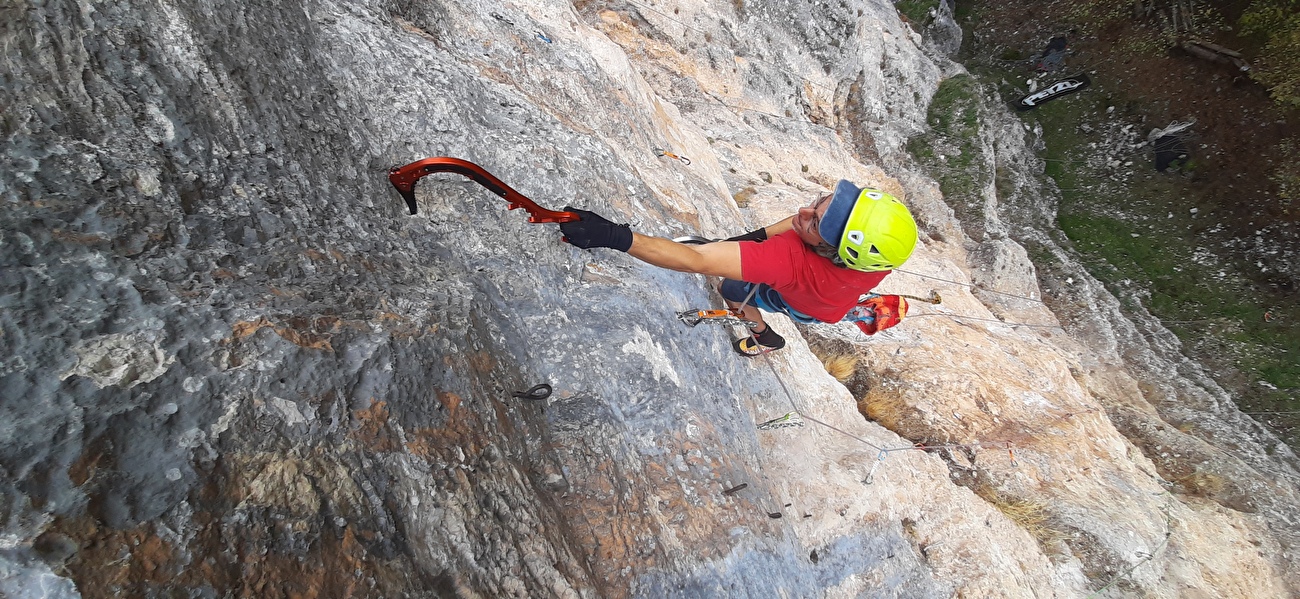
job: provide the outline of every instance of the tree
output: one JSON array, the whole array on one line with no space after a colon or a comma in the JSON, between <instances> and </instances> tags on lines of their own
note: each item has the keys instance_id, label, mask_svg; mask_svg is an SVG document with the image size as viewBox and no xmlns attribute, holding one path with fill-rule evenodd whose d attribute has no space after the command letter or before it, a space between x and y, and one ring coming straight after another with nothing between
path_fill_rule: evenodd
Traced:
<instances>
[{"instance_id":1,"label":"tree","mask_svg":"<svg viewBox=\"0 0 1300 599\"><path fill-rule=\"evenodd\" d=\"M1251 73L1252 78L1269 88L1273 98L1281 104L1300 107L1300 0L1255 0L1239 20L1242 35L1260 37L1264 43Z\"/></svg>"}]
</instances>

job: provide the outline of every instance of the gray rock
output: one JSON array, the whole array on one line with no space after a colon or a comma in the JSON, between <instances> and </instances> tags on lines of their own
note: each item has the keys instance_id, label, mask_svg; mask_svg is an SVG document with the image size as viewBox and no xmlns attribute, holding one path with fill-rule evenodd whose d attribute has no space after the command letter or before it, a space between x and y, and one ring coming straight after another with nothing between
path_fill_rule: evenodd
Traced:
<instances>
[{"instance_id":1,"label":"gray rock","mask_svg":"<svg viewBox=\"0 0 1300 599\"><path fill-rule=\"evenodd\" d=\"M484 188L452 174L425 177L415 191L421 213L411 217L386 178L388 167L439 154L471 159L544 206L591 208L647 234L728 236L772 222L844 177L907 192L929 239L915 265L955 278L971 263L990 267L980 283L1021 292L1035 287L1018 241L1049 231L1053 217L1038 193L986 200L985 243L974 254L930 180L904 169L903 144L925 128L925 104L952 64L931 57L889 3L484 4L480 2L210 3L177 0L150 4L29 4L4 9L0 193L0 353L1 579L7 595L44 587L53 596L263 595L660 597L665 596L1081 595L1104 582L1094 567L1128 567L1161 531L1155 500L1114 504L1058 493L1055 516L1092 541L1049 554L1025 528L953 478L941 456L904 450L881 462L879 450L922 442L861 418L854 397L825 374L790 321L772 319L791 344L781 354L751 362L732 355L727 331L678 324L675 311L717 305L709 280L650 267L624 254L562 245L554 225L533 225ZM1215 591L1230 595L1245 574L1267 594L1284 595L1279 563L1243 550L1223 564L1200 541L1211 536L1290 552L1293 534L1259 528L1262 517L1292 522L1294 455L1268 456L1268 434L1247 427L1157 323L1126 321L1104 289L1088 278L1083 299L1099 308L1066 319L1086 344L980 330L906 329L878 344L922 360L940 338L1008 348L987 370L1013 373L989 388L1039 381L1084 404L1123 386L1098 367L1133 359L1164 395L1150 402L1171 413L1182 396L1229 424L1207 430L1242 449L1221 462L1243 478L1213 497L1226 510L1254 509L1260 517L1214 514L1189 501L1174 510L1190 527L1177 555L1225 579ZM959 402L960 355L913 371L873 371L875 392L917 388L913 402ZM1096 460L1137 495L1159 486L1136 474L1151 464L1098 409ZM1029 496L1028 471L1049 478L1064 458L1046 448L1025 452L1026 471L1001 470L977 455L978 476ZM962 427L996 413L1028 431L1033 419L1013 420L1026 394L960 405ZM1162 439L1150 414L1107 403L1120 428L1146 446ZM1163 561L1133 584L1160 594L1162 574L1211 585ZM1022 307L962 294L953 305L1020 318ZM796 409L813 424L761 432L754 425ZM944 430L936 403L897 431ZM555 389L546 403L512 396L541 382ZM657 145L691 156L690 166L654 156ZM981 141L1024 147L1023 130ZM1077 357L1081 383L1060 366L1068 349ZM732 195L751 185L753 207L740 210ZM749 481L744 495L722 496L731 481Z\"/></svg>"}]
</instances>

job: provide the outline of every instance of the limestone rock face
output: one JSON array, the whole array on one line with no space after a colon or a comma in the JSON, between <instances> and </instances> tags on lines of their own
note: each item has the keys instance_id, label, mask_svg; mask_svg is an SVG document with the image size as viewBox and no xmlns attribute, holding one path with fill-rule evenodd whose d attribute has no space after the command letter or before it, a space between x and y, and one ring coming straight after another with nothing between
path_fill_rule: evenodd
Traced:
<instances>
[{"instance_id":1,"label":"limestone rock face","mask_svg":"<svg viewBox=\"0 0 1300 599\"><path fill-rule=\"evenodd\" d=\"M1075 597L1104 588L1118 595L1288 597L1300 592L1293 567L1298 509L1295 454L1247 420L1150 317L1129 318L1053 239L1051 190L1038 187L1022 128L1000 109L984 108L986 165L1012 166L1014 193L988 188L976 241L902 147L926 128L926 106L944 73L960 72L885 2L263 2L33 2L2 7L0 250L0 592L11 596L586 597L746 596ZM412 217L386 178L388 167L439 154L471 160L548 208L590 208L646 234L730 236L780 219L845 178L882 187L908 201L922 223L924 248L880 290L945 298L869 341L842 324L801 327L774 317L789 348L752 361L731 353L729 330L677 323L675 311L719 305L705 278L653 268L616 251L575 249L480 186L454 175L429 175L415 189L421 213ZM826 374L808 344L849 347L862 363L846 388ZM756 425L794 411L805 425L761 430ZM1041 271L1024 248L1031 241L1056 259ZM515 395L543 382L554 389L545 401Z\"/></svg>"}]
</instances>

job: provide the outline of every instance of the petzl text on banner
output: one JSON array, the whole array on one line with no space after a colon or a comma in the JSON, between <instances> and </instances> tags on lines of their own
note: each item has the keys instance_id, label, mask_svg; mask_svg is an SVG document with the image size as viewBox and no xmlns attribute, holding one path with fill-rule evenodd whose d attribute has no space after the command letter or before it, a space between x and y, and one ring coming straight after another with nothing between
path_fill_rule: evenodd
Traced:
<instances>
[{"instance_id":1,"label":"petzl text on banner","mask_svg":"<svg viewBox=\"0 0 1300 599\"><path fill-rule=\"evenodd\" d=\"M1033 109L1044 103L1075 92L1089 86L1091 82L1086 74L1083 73L1055 81L1043 89L1027 95L1019 99L1013 104L1018 111L1025 111Z\"/></svg>"}]
</instances>

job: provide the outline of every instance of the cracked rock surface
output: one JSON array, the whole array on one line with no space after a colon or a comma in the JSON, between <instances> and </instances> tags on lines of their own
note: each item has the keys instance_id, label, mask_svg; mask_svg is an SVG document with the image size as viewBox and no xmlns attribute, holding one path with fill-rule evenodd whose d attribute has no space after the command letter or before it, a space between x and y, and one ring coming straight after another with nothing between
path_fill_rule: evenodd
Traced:
<instances>
[{"instance_id":1,"label":"cracked rock surface","mask_svg":"<svg viewBox=\"0 0 1300 599\"><path fill-rule=\"evenodd\" d=\"M989 186L980 223L962 222L902 148L926 127L926 107L941 78L961 71L941 55L950 43L913 32L888 2L264 2L145 2L33 2L1 7L0 126L0 594L19 597L813 597L1082 597L1123 575L1112 596L1294 596L1298 509L1295 454L1246 420L1153 319L1134 320L1053 241L1051 190L1035 187L1025 133L987 107L986 163L1024 174L1009 197ZM726 237L781 219L843 178L882 187L910 203L924 231L909 271L888 277L882 291L923 295L941 286L945 302L868 341L845 327L772 321L788 348L753 361L733 355L725 329L682 326L675 312L719 305L709 280L650 267L615 251L577 249L462 176L428 175L415 187L420 213L412 216L387 180L388 168L432 155L469 159L548 208L590 208L646 234ZM827 375L808 343L851 346L862 364L847 388ZM1064 266L1038 271L1022 244L1048 245ZM805 426L764 430L755 425L796 410ZM514 396L542 382L554 388L546 401ZM997 321L1062 324L1063 328L1014 327ZM915 442L961 448L909 450Z\"/></svg>"}]
</instances>

